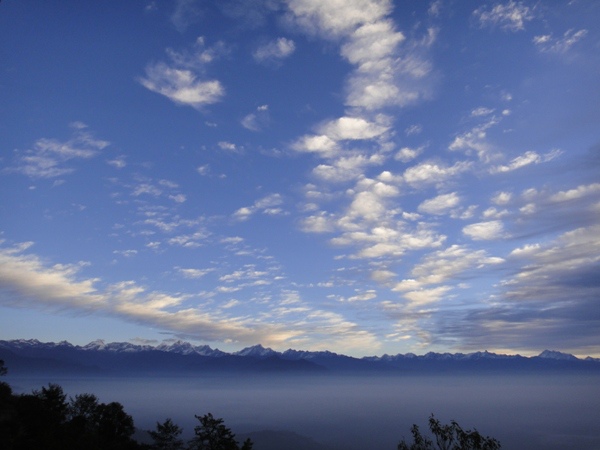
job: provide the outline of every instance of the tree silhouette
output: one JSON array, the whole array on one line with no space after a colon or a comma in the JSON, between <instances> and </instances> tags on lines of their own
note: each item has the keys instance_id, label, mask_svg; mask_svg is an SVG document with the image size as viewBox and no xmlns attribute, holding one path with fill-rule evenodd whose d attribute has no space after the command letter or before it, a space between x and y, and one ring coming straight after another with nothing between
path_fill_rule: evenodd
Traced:
<instances>
[{"instance_id":1,"label":"tree silhouette","mask_svg":"<svg viewBox=\"0 0 600 450\"><path fill-rule=\"evenodd\" d=\"M12 390L9 384L2 381L0 384L0 417L3 417L6 413L7 408L8 410L9 405L12 395ZM0 376L3 376L7 374L7 369L4 364L4 360L0 360Z\"/></svg>"},{"instance_id":2,"label":"tree silhouette","mask_svg":"<svg viewBox=\"0 0 600 450\"><path fill-rule=\"evenodd\" d=\"M184 446L183 440L178 437L184 431L169 418L161 424L157 422L156 427L156 431L148 431L153 441L152 449L161 450L183 450Z\"/></svg>"},{"instance_id":3,"label":"tree silhouette","mask_svg":"<svg viewBox=\"0 0 600 450\"><path fill-rule=\"evenodd\" d=\"M39 399L42 403L46 414L47 420L55 426L60 425L66 422L69 407L66 399L66 395L60 385L51 383L46 387L42 387L40 391L33 391L33 395Z\"/></svg>"},{"instance_id":4,"label":"tree silhouette","mask_svg":"<svg viewBox=\"0 0 600 450\"><path fill-rule=\"evenodd\" d=\"M190 450L252 450L252 443L250 439L246 439L241 447L239 447L234 435L230 429L224 425L222 418L215 418L209 413L203 416L194 415L201 423L194 428L195 436L190 442Z\"/></svg>"},{"instance_id":5,"label":"tree silhouette","mask_svg":"<svg viewBox=\"0 0 600 450\"><path fill-rule=\"evenodd\" d=\"M77 394L74 399L70 398L68 416L71 421L78 420L86 423L90 425L98 421L99 407L98 398L93 394L85 394Z\"/></svg>"},{"instance_id":6,"label":"tree silhouette","mask_svg":"<svg viewBox=\"0 0 600 450\"><path fill-rule=\"evenodd\" d=\"M432 414L429 420L429 427L435 438L435 443L430 439L422 435L419 428L416 424L411 427L411 433L413 437L413 443L407 444L404 440L399 443L397 449L400 450L433 450L437 449L442 450L498 450L502 447L496 439L482 436L477 430L465 430L453 419L449 425L443 425Z\"/></svg>"},{"instance_id":7,"label":"tree silhouette","mask_svg":"<svg viewBox=\"0 0 600 450\"><path fill-rule=\"evenodd\" d=\"M129 450L146 448L131 438L134 432L133 418L126 413L120 403L112 402L107 404L99 403L97 397L91 394L78 395L68 402L61 386L52 383L29 394L13 394L8 384L0 382L0 449L5 450L24 450L33 449L56 450Z\"/></svg>"},{"instance_id":8,"label":"tree silhouette","mask_svg":"<svg viewBox=\"0 0 600 450\"><path fill-rule=\"evenodd\" d=\"M131 437L135 431L134 424L132 417L125 412L122 405L117 402L112 402L107 404L101 403L98 408L98 429L102 448L109 449L125 449L130 447L133 443Z\"/></svg>"}]
</instances>

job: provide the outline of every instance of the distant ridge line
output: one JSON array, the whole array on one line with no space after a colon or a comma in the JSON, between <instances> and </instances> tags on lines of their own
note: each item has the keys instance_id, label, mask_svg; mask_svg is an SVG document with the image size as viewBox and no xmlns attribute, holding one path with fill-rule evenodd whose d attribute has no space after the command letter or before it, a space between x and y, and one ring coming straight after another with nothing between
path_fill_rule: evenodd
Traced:
<instances>
[{"instance_id":1,"label":"distant ridge line","mask_svg":"<svg viewBox=\"0 0 600 450\"><path fill-rule=\"evenodd\" d=\"M40 349L54 349L59 348L92 351L102 351L120 353L129 353L155 351L185 355L193 354L212 357L237 356L259 358L274 357L281 357L285 359L310 359L318 356L322 357L326 356L368 361L391 361L399 359L463 360L526 358L524 359L541 358L568 361L593 361L600 362L600 358L579 358L571 354L547 349L535 356L522 356L518 354L497 354L486 350L468 353L443 353L429 352L422 355L417 355L413 353L390 355L354 357L325 350L319 351L312 351L288 349L282 352L258 344L233 352L225 352L218 349L213 349L207 345L194 345L186 341L178 340L172 343L166 342L155 345L134 344L127 342L111 342L107 344L105 340L99 339L82 346L72 344L65 340L58 342L42 342L36 339L17 339L15 340L0 340L0 348L15 349L35 348Z\"/></svg>"}]
</instances>

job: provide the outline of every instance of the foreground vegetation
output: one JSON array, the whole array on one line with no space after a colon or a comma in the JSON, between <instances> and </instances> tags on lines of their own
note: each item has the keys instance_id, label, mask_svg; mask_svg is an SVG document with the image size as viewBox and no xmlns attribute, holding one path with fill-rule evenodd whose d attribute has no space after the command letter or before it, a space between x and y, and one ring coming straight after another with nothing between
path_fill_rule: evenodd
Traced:
<instances>
[{"instance_id":1,"label":"foreground vegetation","mask_svg":"<svg viewBox=\"0 0 600 450\"><path fill-rule=\"evenodd\" d=\"M429 420L429 428L434 437L434 441L422 435L417 425L412 425L411 432L413 439L413 443L407 443L403 440L399 444L396 450L499 450L501 447L499 441L493 438L483 436L475 430L464 430L457 422L453 421L447 425L443 425L432 415Z\"/></svg>"},{"instance_id":2,"label":"foreground vegetation","mask_svg":"<svg viewBox=\"0 0 600 450\"><path fill-rule=\"evenodd\" d=\"M223 419L213 417L211 413L196 417L198 425L194 427L194 437L187 442L181 439L182 429L170 419L156 425L155 429L148 431L152 444L142 444L133 439L135 429L133 419L118 402L103 403L93 394L80 394L68 399L60 385L52 384L28 394L14 394L8 383L0 382L0 448L5 450L54 449L88 450L252 450L254 444L248 439L240 444L231 430L225 426ZM432 415L429 420L429 427L434 439L423 436L417 426L413 425L411 431L413 442L400 441L397 450L499 450L501 445L495 439L481 436L477 431L463 430L454 420L448 425L443 425ZM4 362L0 360L0 375L6 374Z\"/></svg>"}]
</instances>

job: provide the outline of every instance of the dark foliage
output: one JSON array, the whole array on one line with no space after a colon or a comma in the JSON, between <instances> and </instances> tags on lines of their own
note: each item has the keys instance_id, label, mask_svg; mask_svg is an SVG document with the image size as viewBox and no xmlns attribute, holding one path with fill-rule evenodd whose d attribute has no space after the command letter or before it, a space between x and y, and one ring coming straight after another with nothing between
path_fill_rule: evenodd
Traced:
<instances>
[{"instance_id":1,"label":"dark foliage","mask_svg":"<svg viewBox=\"0 0 600 450\"><path fill-rule=\"evenodd\" d=\"M131 450L144 448L131 438L134 431L133 419L124 410L121 404L113 402L107 404L99 403L97 398L90 394L79 395L68 401L60 385L51 384L29 394L14 395L11 390L0 386L0 448L7 450L20 450L39 449L52 450L56 449L91 450Z\"/></svg>"},{"instance_id":2,"label":"dark foliage","mask_svg":"<svg viewBox=\"0 0 600 450\"><path fill-rule=\"evenodd\" d=\"M222 419L218 418L214 418L212 414L209 413L203 416L194 416L199 420L200 424L194 428L195 436L190 442L189 450L252 450L252 442L248 439L243 443L242 447L239 447L234 435L230 429L225 426Z\"/></svg>"},{"instance_id":3,"label":"dark foliage","mask_svg":"<svg viewBox=\"0 0 600 450\"><path fill-rule=\"evenodd\" d=\"M156 427L156 431L148 431L153 441L152 449L161 450L184 450L184 442L179 437L183 430L178 425L174 424L170 418L168 418L161 424L157 422Z\"/></svg>"},{"instance_id":4,"label":"dark foliage","mask_svg":"<svg viewBox=\"0 0 600 450\"><path fill-rule=\"evenodd\" d=\"M428 438L422 435L417 425L412 425L411 432L414 442L407 444L404 440L399 443L397 449L401 450L498 450L502 447L496 439L482 436L477 430L465 430L455 421L451 421L450 425L442 425L439 420L432 415L429 420L429 427L434 437L435 442Z\"/></svg>"}]
</instances>

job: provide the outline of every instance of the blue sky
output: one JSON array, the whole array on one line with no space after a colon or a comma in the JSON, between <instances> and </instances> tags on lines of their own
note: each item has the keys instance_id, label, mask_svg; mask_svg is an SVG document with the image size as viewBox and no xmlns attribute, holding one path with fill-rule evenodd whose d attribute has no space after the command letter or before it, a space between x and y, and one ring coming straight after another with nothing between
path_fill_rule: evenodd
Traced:
<instances>
[{"instance_id":1,"label":"blue sky","mask_svg":"<svg viewBox=\"0 0 600 450\"><path fill-rule=\"evenodd\" d=\"M600 357L600 29L600 2L313 0L35 1L5 0L0 5L0 339L31 338L84 344L95 339L156 343L170 339L184 339L232 351L258 343L277 349L325 349L357 356L390 353L487 350L531 355L547 348Z\"/></svg>"}]
</instances>

